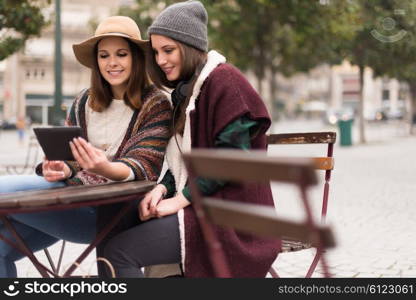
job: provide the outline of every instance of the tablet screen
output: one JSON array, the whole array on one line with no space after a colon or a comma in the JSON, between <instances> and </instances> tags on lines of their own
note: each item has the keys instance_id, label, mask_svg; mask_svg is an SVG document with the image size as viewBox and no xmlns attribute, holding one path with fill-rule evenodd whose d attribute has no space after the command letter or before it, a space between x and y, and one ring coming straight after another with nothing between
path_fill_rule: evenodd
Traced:
<instances>
[{"instance_id":1,"label":"tablet screen","mask_svg":"<svg viewBox=\"0 0 416 300\"><path fill-rule=\"evenodd\" d=\"M45 155L48 160L74 160L69 143L71 141L76 137L82 137L82 131L80 127L74 126L57 126L55 127L41 127L33 128L34 132L43 151Z\"/></svg>"}]
</instances>

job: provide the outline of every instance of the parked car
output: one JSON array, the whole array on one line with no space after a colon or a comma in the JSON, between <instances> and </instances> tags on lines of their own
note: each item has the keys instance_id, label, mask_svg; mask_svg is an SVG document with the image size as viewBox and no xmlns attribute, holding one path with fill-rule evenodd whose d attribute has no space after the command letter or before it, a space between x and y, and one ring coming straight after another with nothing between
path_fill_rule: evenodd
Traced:
<instances>
[{"instance_id":1,"label":"parked car","mask_svg":"<svg viewBox=\"0 0 416 300\"><path fill-rule=\"evenodd\" d=\"M0 123L0 129L7 130L8 130L16 129L16 124L15 119L11 119L9 120L1 120Z\"/></svg>"},{"instance_id":2,"label":"parked car","mask_svg":"<svg viewBox=\"0 0 416 300\"><path fill-rule=\"evenodd\" d=\"M404 119L405 116L405 112L402 110L399 109L395 110L388 110L386 113L387 118L391 120L400 120Z\"/></svg>"},{"instance_id":3,"label":"parked car","mask_svg":"<svg viewBox=\"0 0 416 300\"><path fill-rule=\"evenodd\" d=\"M364 119L367 121L384 121L388 119L387 116L386 112L382 109L371 109L373 110L368 110L364 111Z\"/></svg>"}]
</instances>

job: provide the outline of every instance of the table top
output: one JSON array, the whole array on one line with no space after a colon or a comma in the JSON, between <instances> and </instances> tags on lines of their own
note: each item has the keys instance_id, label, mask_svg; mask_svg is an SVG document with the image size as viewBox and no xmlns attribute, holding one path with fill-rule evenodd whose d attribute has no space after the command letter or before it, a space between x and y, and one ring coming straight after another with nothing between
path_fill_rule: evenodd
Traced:
<instances>
[{"instance_id":1,"label":"table top","mask_svg":"<svg viewBox=\"0 0 416 300\"><path fill-rule=\"evenodd\" d=\"M131 200L132 199L137 199L137 196L141 196L152 189L156 183L151 181L131 181L129 182L115 183L96 185L71 186L45 190L27 191L5 194L0 195L0 214L25 211L36 211L54 209L62 209L71 207L92 206Z\"/></svg>"}]
</instances>

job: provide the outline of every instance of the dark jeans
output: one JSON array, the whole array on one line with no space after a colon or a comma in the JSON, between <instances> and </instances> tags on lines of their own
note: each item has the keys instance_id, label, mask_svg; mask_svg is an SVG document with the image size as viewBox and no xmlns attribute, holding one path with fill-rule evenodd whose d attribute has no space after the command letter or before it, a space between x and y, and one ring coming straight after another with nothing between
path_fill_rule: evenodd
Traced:
<instances>
[{"instance_id":1,"label":"dark jeans","mask_svg":"<svg viewBox=\"0 0 416 300\"><path fill-rule=\"evenodd\" d=\"M115 269L116 277L129 278L143 277L143 274L139 268L152 265L180 263L181 259L180 238L178 220L177 214L155 219L151 219L121 233L117 235L105 244L104 257L108 259Z\"/></svg>"}]
</instances>

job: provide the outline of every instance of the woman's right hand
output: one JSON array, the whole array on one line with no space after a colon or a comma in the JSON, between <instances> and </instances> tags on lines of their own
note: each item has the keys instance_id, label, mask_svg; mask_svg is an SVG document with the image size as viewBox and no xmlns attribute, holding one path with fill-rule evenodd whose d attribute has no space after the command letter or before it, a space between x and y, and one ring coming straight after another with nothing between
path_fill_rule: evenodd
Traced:
<instances>
[{"instance_id":1,"label":"woman's right hand","mask_svg":"<svg viewBox=\"0 0 416 300\"><path fill-rule=\"evenodd\" d=\"M43 163L42 164L42 172L45 179L46 180L50 182L60 181L65 179L69 177L70 175L70 170L68 166L62 161L51 161L44 159Z\"/></svg>"},{"instance_id":2,"label":"woman's right hand","mask_svg":"<svg viewBox=\"0 0 416 300\"><path fill-rule=\"evenodd\" d=\"M166 187L162 184L158 184L148 193L147 193L141 201L138 206L138 209L139 217L141 221L145 221L151 218L156 217L156 207L158 203L162 200L167 191Z\"/></svg>"}]
</instances>

